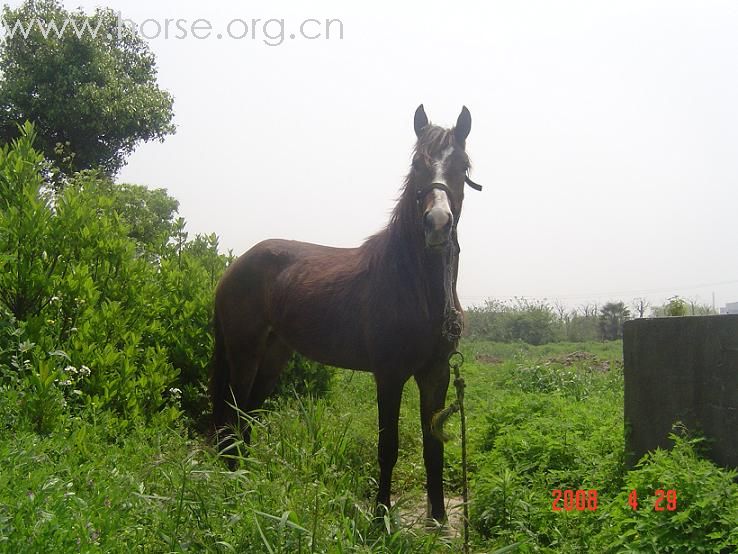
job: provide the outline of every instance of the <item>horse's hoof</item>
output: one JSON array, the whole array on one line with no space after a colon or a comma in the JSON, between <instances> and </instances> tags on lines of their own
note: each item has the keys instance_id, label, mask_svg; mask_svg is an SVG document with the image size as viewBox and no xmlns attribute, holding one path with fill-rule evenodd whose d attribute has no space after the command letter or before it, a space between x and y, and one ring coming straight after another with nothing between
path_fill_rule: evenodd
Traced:
<instances>
[{"instance_id":1,"label":"horse's hoof","mask_svg":"<svg viewBox=\"0 0 738 554\"><path fill-rule=\"evenodd\" d=\"M439 517L430 516L430 515L426 517L426 522L425 527L429 530L440 530L444 529L447 525L448 519L445 513Z\"/></svg>"},{"instance_id":2,"label":"horse's hoof","mask_svg":"<svg viewBox=\"0 0 738 554\"><path fill-rule=\"evenodd\" d=\"M426 509L426 527L431 528L438 528L444 526L448 521L447 514L444 507L437 512L439 513L434 514L431 505L430 500L427 500Z\"/></svg>"}]
</instances>

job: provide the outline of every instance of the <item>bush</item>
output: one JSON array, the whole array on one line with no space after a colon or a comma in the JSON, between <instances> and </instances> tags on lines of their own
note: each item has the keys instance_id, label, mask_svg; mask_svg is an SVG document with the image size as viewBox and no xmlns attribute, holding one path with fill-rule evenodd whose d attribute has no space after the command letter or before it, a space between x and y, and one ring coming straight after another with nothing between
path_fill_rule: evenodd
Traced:
<instances>
[{"instance_id":1,"label":"bush","mask_svg":"<svg viewBox=\"0 0 738 554\"><path fill-rule=\"evenodd\" d=\"M593 373L585 367L566 367L552 363L533 363L528 359L526 364L506 364L498 369L505 374L505 394L495 399L484 419L477 454L471 459L475 469L471 492L471 522L475 530L497 547L517 542L525 543L522 551L536 551L541 548L570 552L589 550L590 537L598 528L597 512L561 513L552 511L552 491L556 489L587 490L596 488L601 499L616 495L622 485L624 448L622 409L622 382L615 371L610 374Z\"/></svg>"},{"instance_id":2,"label":"bush","mask_svg":"<svg viewBox=\"0 0 738 554\"><path fill-rule=\"evenodd\" d=\"M36 135L31 125L24 126L19 139L0 148L0 306L16 323L6 325L5 346L0 352L0 364L5 368L2 386L20 391L27 416L35 429L49 431L61 412L73 414L87 408L110 411L118 415L122 427L155 417L173 421L182 406L196 419L207 409L205 388L212 347L210 325L214 285L230 259L217 252L217 240L214 235L187 240L183 221L171 222L176 203L162 192L132 187L117 188L106 178L94 172L81 172L70 177L61 193L52 191L45 178L53 172L32 146ZM23 356L19 355L18 336L7 338L15 333L23 334Z\"/></svg>"},{"instance_id":3,"label":"bush","mask_svg":"<svg viewBox=\"0 0 738 554\"><path fill-rule=\"evenodd\" d=\"M603 552L637 551L680 552L735 552L738 547L738 485L735 481L737 474L720 468L700 456L699 450L702 440L673 434L674 447L668 451L659 449L645 456L634 471L628 473L625 486L602 513L603 530L595 539L596 550ZM676 510L657 511L653 509L656 498L656 490L676 490ZM635 512L627 501L632 490L637 491L639 509Z\"/></svg>"},{"instance_id":4,"label":"bush","mask_svg":"<svg viewBox=\"0 0 738 554\"><path fill-rule=\"evenodd\" d=\"M534 345L544 344L563 338L564 331L561 323L557 319L552 308L545 302L527 300L520 298L511 303L489 300L481 307L472 307L466 313L466 335L472 338L503 342L521 341Z\"/></svg>"},{"instance_id":5,"label":"bush","mask_svg":"<svg viewBox=\"0 0 738 554\"><path fill-rule=\"evenodd\" d=\"M329 392L334 371L330 367L308 359L295 352L284 370L277 385L275 393L276 396L290 396L295 393L302 395L308 394L321 397Z\"/></svg>"}]
</instances>

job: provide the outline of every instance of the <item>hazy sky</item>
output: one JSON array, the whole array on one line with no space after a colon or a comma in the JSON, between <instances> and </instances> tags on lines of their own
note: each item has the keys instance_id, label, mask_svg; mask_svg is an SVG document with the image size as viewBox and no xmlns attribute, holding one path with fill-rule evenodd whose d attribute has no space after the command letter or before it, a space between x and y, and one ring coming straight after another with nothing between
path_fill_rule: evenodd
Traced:
<instances>
[{"instance_id":1,"label":"hazy sky","mask_svg":"<svg viewBox=\"0 0 738 554\"><path fill-rule=\"evenodd\" d=\"M462 248L459 293L464 304L515 296L560 298L570 305L646 296L656 303L675 293L709 303L714 290L718 306L738 298L738 2L619 1L615 2L390 2L165 2L108 0L104 3L140 23L147 19L208 19L214 29L210 39L162 37L149 41L158 60L160 85L174 94L177 132L163 143L143 144L131 157L119 180L166 188L178 199L190 233L217 232L222 246L240 254L261 239L279 237L352 247L384 226L408 167L413 142L412 115L421 101L433 123L452 125L462 105L468 106L474 119L467 147L474 165L472 178L486 187L481 194L468 189L458 235ZM339 19L344 32L334 23L330 40L288 39L306 19ZM256 38L215 38L233 19L259 19ZM280 46L266 46L263 32L275 37L277 26L261 27L268 18L284 18L285 38ZM153 36L156 24L149 21L143 31ZM243 33L243 25L234 23L231 34ZM321 31L311 22L307 35Z\"/></svg>"}]
</instances>

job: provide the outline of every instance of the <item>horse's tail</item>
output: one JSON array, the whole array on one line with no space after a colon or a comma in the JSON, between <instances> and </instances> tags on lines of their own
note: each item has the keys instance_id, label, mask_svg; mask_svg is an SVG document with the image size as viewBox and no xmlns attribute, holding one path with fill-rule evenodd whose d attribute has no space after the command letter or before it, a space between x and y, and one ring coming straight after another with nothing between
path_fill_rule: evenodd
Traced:
<instances>
[{"instance_id":1,"label":"horse's tail","mask_svg":"<svg viewBox=\"0 0 738 554\"><path fill-rule=\"evenodd\" d=\"M210 393L213 411L213 423L216 433L226 424L226 417L228 405L227 393L229 389L229 368L226 355L224 337L218 316L217 307L214 312L213 324L214 330L214 351L211 365L210 384Z\"/></svg>"}]
</instances>

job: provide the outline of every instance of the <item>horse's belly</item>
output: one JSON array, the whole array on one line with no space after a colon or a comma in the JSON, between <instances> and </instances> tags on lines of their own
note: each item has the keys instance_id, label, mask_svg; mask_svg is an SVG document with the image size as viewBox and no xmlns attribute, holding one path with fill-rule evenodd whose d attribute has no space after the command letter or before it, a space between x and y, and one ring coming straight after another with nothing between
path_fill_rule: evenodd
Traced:
<instances>
[{"instance_id":1,"label":"horse's belly","mask_svg":"<svg viewBox=\"0 0 738 554\"><path fill-rule=\"evenodd\" d=\"M301 326L286 320L278 332L290 346L303 355L313 360L333 366L364 371L375 371L379 369L388 369L411 372L421 368L429 362L438 348L438 338L440 333L433 334L430 326L426 325L419 329L414 329L406 325L395 325L377 326L373 329L369 328L361 320L332 322L330 318L324 318L320 321L314 321L311 325Z\"/></svg>"}]
</instances>

